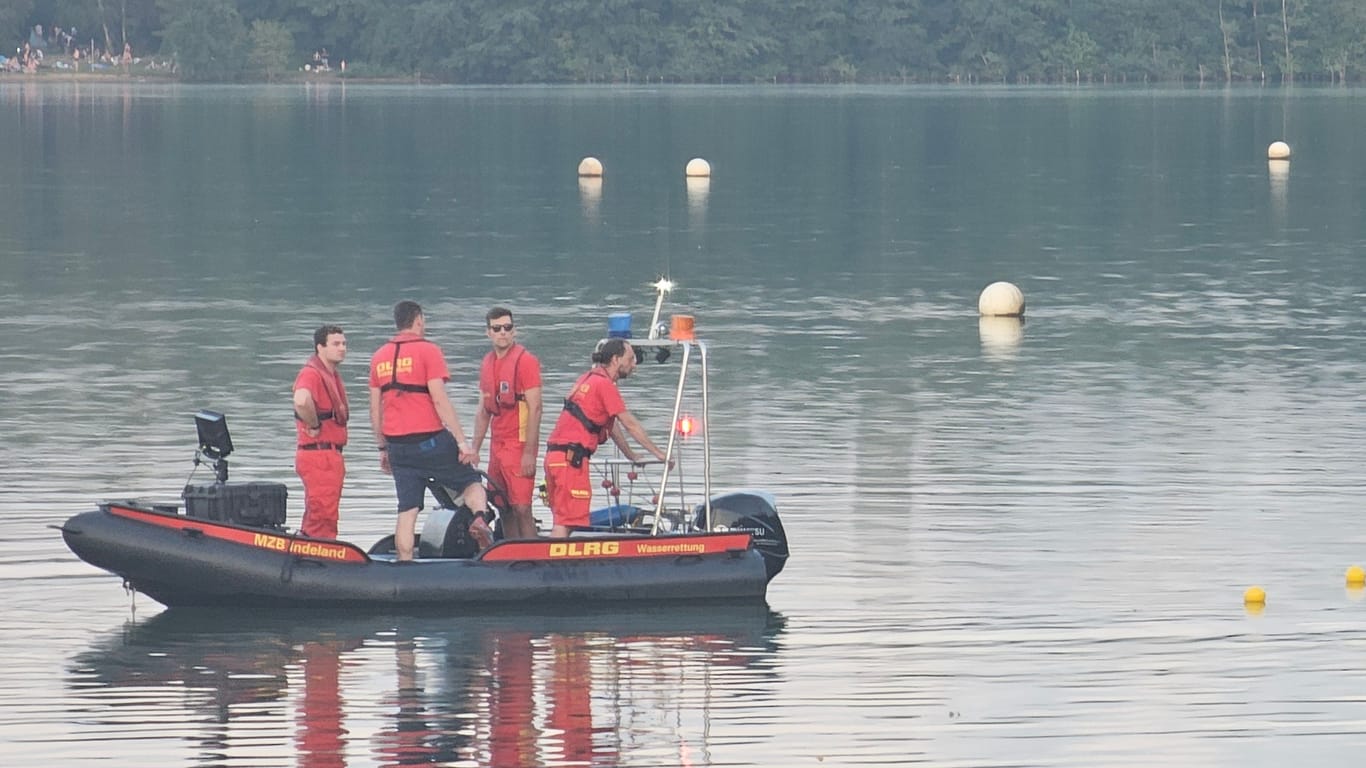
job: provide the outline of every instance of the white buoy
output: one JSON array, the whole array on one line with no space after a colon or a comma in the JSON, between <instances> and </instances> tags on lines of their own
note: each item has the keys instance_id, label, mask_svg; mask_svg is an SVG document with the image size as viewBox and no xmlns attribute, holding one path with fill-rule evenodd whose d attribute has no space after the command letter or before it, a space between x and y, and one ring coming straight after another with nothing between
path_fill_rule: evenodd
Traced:
<instances>
[{"instance_id":1,"label":"white buoy","mask_svg":"<svg viewBox=\"0 0 1366 768\"><path fill-rule=\"evenodd\" d=\"M685 168L685 175L688 177L710 177L711 173L711 167L709 162L701 158L694 158L689 160Z\"/></svg>"},{"instance_id":2,"label":"white buoy","mask_svg":"<svg viewBox=\"0 0 1366 768\"><path fill-rule=\"evenodd\" d=\"M603 168L602 164L597 158L589 156L582 159L578 167L578 175L581 177L601 177L603 174Z\"/></svg>"},{"instance_id":3,"label":"white buoy","mask_svg":"<svg viewBox=\"0 0 1366 768\"><path fill-rule=\"evenodd\" d=\"M1290 146L1285 141L1276 141L1269 145L1267 152L1268 159L1277 160L1284 160L1289 158L1291 154Z\"/></svg>"},{"instance_id":4,"label":"white buoy","mask_svg":"<svg viewBox=\"0 0 1366 768\"><path fill-rule=\"evenodd\" d=\"M979 314L983 316L1010 317L1023 317L1025 310L1025 299L1020 289L1012 283L1001 281L997 281L987 286L982 292L979 298Z\"/></svg>"}]
</instances>

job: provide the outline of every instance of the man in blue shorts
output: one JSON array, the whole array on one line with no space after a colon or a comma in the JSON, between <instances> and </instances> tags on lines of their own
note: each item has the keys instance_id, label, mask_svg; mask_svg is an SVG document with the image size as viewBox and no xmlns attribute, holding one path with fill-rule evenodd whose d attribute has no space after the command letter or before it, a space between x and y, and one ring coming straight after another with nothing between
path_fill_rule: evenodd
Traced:
<instances>
[{"instance_id":1,"label":"man in blue shorts","mask_svg":"<svg viewBox=\"0 0 1366 768\"><path fill-rule=\"evenodd\" d=\"M380 447L382 471L393 473L399 512L395 530L395 548L399 562L413 559L417 516L423 505L428 481L435 481L460 496L475 517L469 531L483 549L491 545L493 539L487 524L488 506L480 473L473 467L479 455L470 444L444 388L450 374L439 346L424 338L425 319L419 304L404 300L395 305L394 318L398 333L375 352L370 365L369 396L372 428Z\"/></svg>"}]
</instances>

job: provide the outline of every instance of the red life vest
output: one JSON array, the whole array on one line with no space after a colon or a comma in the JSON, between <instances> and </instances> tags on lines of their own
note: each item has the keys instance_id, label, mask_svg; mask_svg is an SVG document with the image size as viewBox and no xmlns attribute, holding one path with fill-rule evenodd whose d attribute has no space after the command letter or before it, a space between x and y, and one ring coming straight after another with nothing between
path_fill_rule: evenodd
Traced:
<instances>
[{"instance_id":1,"label":"red life vest","mask_svg":"<svg viewBox=\"0 0 1366 768\"><path fill-rule=\"evenodd\" d=\"M613 419L608 419L607 423L602 424L592 421L584 411L579 401L582 397L582 387L591 377L598 376L603 377L609 386L616 386L609 375L600 367L595 367L578 379L568 397L564 399L563 412L554 429L551 436L556 444L575 444L582 447L590 455L602 443L608 439Z\"/></svg>"},{"instance_id":2,"label":"red life vest","mask_svg":"<svg viewBox=\"0 0 1366 768\"><path fill-rule=\"evenodd\" d=\"M330 409L322 409L322 398L315 398L315 412L320 423L332 419L339 427L345 427L349 420L349 404L342 379L337 371L328 369L319 357L315 354L304 364L318 373ZM296 410L294 416L297 421L304 422Z\"/></svg>"},{"instance_id":3,"label":"red life vest","mask_svg":"<svg viewBox=\"0 0 1366 768\"><path fill-rule=\"evenodd\" d=\"M380 385L380 391L384 392L392 390L398 390L400 394L404 392L423 394L430 398L430 392L425 382L419 384L400 382L398 367L399 354L401 346L406 343L434 343L424 338L399 338L405 334L401 334L390 339L388 343L393 344L393 361L391 366L392 374L389 382Z\"/></svg>"},{"instance_id":4,"label":"red life vest","mask_svg":"<svg viewBox=\"0 0 1366 768\"><path fill-rule=\"evenodd\" d=\"M518 402L526 400L525 393L517 391L517 380L518 366L526 350L519 344L515 344L500 361L492 350L486 355L481 365L480 376L480 391L485 394L484 409L490 414L496 416L505 409L515 408ZM506 376L502 375L506 370L511 358L511 374ZM507 383L508 387L506 391L500 389L503 382Z\"/></svg>"}]
</instances>

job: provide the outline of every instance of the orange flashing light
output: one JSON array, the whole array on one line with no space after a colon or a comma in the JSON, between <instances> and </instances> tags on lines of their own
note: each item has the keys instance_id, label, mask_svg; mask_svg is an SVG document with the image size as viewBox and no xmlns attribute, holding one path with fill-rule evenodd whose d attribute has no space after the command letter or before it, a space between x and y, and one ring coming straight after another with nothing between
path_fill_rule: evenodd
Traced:
<instances>
[{"instance_id":1,"label":"orange flashing light","mask_svg":"<svg viewBox=\"0 0 1366 768\"><path fill-rule=\"evenodd\" d=\"M673 315L671 319L670 338L675 341L691 341L695 340L695 321L693 315Z\"/></svg>"}]
</instances>

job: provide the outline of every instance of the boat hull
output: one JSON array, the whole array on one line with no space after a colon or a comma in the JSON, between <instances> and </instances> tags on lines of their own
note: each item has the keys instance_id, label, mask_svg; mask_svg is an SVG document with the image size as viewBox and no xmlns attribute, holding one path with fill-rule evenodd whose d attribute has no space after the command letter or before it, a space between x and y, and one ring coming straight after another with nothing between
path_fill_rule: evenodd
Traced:
<instances>
[{"instance_id":1,"label":"boat hull","mask_svg":"<svg viewBox=\"0 0 1366 768\"><path fill-rule=\"evenodd\" d=\"M170 607L346 608L385 611L507 605L609 602L613 604L763 600L769 578L761 555L750 545L747 534L695 534L674 537L612 536L559 541L513 541L499 543L475 559L432 559L403 564L371 557L348 543L311 540L276 531L263 531L130 506L106 505L100 509L76 515L61 527L67 546L83 561L122 577L130 587Z\"/></svg>"}]
</instances>

